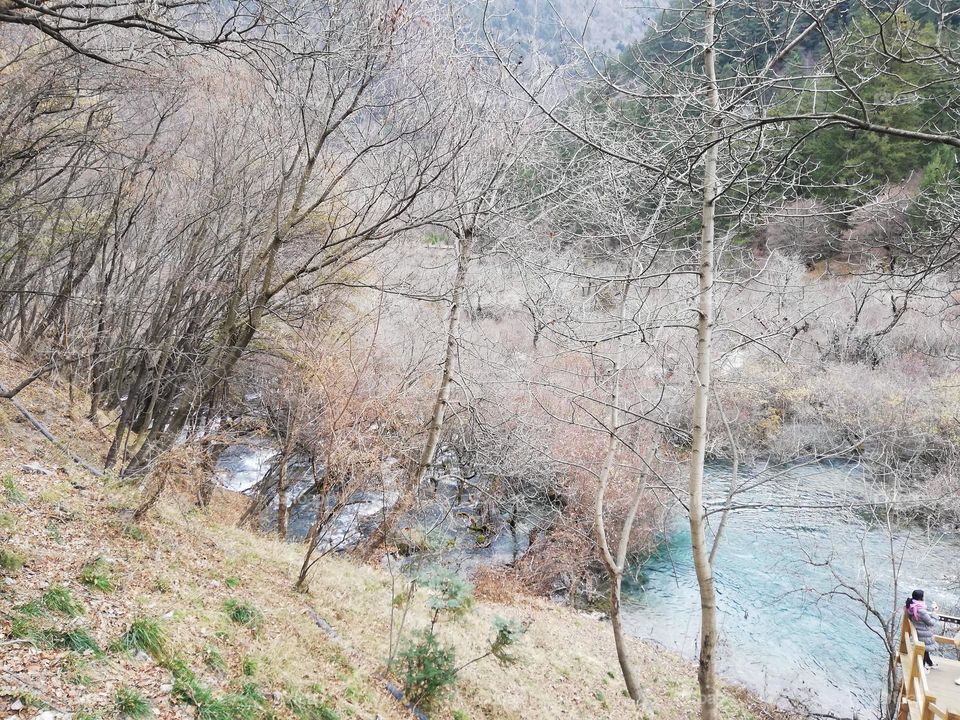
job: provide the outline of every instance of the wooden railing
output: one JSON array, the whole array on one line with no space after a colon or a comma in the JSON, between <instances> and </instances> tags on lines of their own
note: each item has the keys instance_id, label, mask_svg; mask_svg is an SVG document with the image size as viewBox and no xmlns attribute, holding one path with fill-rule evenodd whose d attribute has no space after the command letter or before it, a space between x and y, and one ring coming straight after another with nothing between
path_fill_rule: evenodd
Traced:
<instances>
[{"instance_id":1,"label":"wooden railing","mask_svg":"<svg viewBox=\"0 0 960 720\"><path fill-rule=\"evenodd\" d=\"M955 708L945 708L937 704L937 698L931 693L923 665L923 658L926 646L918 641L916 631L906 612L903 619L898 660L902 670L902 681L899 720L960 720L960 712ZM960 647L960 641L949 637L936 635L936 642Z\"/></svg>"}]
</instances>

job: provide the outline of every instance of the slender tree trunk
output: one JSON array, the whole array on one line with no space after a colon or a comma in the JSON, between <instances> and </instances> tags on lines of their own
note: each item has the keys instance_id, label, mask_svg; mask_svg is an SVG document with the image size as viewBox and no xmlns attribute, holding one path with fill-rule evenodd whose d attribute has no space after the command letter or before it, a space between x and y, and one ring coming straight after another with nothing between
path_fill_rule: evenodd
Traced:
<instances>
[{"instance_id":1,"label":"slender tree trunk","mask_svg":"<svg viewBox=\"0 0 960 720\"><path fill-rule=\"evenodd\" d=\"M634 702L640 702L642 698L642 692L634 674L630 663L629 652L622 622L621 603L622 581L622 574L618 574L610 586L610 614L618 660L628 693Z\"/></svg>"},{"instance_id":2,"label":"slender tree trunk","mask_svg":"<svg viewBox=\"0 0 960 720\"><path fill-rule=\"evenodd\" d=\"M292 445L293 427L288 427L287 432L281 452L279 461L277 485L277 498L278 502L277 515L277 534L283 540L287 538L288 516L287 500L288 478L288 464Z\"/></svg>"},{"instance_id":3,"label":"slender tree trunk","mask_svg":"<svg viewBox=\"0 0 960 720\"><path fill-rule=\"evenodd\" d=\"M709 555L709 561L712 567L715 560L719 547L730 513L735 495L739 487L739 447L731 426L724 412L719 396L716 396L717 410L723 423L731 447L732 461L727 493L723 510L720 515L720 519L716 527Z\"/></svg>"},{"instance_id":4,"label":"slender tree trunk","mask_svg":"<svg viewBox=\"0 0 960 720\"><path fill-rule=\"evenodd\" d=\"M422 450L413 487L414 491L421 485L433 463L442 429L449 398L462 311L462 304L472 242L472 230L465 229L458 244L458 264L451 296L451 304L447 330L445 354L437 394L428 426L427 437Z\"/></svg>"},{"instance_id":5,"label":"slender tree trunk","mask_svg":"<svg viewBox=\"0 0 960 720\"><path fill-rule=\"evenodd\" d=\"M110 470L115 466L121 454L121 449L136 411L136 408L147 373L147 359L145 351L139 360L137 375L132 387L129 391L127 399L122 409L117 425L113 440L108 451L105 462L105 469Z\"/></svg>"},{"instance_id":6,"label":"slender tree trunk","mask_svg":"<svg viewBox=\"0 0 960 720\"><path fill-rule=\"evenodd\" d=\"M161 352L161 357L153 374L154 380L151 394L141 418L139 434L133 445L129 450L131 454L136 455L140 450L152 430L155 410L159 397L161 387L166 376L166 370L171 350L172 338L166 342Z\"/></svg>"},{"instance_id":7,"label":"slender tree trunk","mask_svg":"<svg viewBox=\"0 0 960 720\"><path fill-rule=\"evenodd\" d=\"M619 424L620 376L624 363L627 328L627 307L630 289L644 246L652 235L666 201L666 191L664 191L637 247L636 253L626 268L626 275L619 301L617 324L617 344L612 370L607 427L607 446L603 463L600 473L595 505L595 523L602 560L607 571L610 582L610 614L618 660L629 696L637 703L643 702L642 691L632 670L622 624L621 607L622 577L626 567L630 533L645 489L645 483L639 483L622 527L616 557L611 552L604 516L604 504L607 487L615 465L617 448L620 442L618 435Z\"/></svg>"},{"instance_id":8,"label":"slender tree trunk","mask_svg":"<svg viewBox=\"0 0 960 720\"><path fill-rule=\"evenodd\" d=\"M625 355L625 338L627 334L627 307L630 289L643 247L653 233L666 199L664 191L637 247L636 254L628 265L619 302L617 324L617 346L613 362L607 426L608 441L603 464L600 474L595 506L595 522L602 559L607 571L610 582L610 614L619 664L629 696L639 704L643 699L642 692L631 667L622 623L621 608L622 576L626 566L630 535L637 510L642 499L644 484L639 484L629 511L621 528L620 540L616 557L611 553L604 516L604 500L610 477L614 469L619 442L618 433L619 426L620 374L623 368Z\"/></svg>"},{"instance_id":9,"label":"slender tree trunk","mask_svg":"<svg viewBox=\"0 0 960 720\"><path fill-rule=\"evenodd\" d=\"M412 505L419 488L433 464L449 400L459 332L464 291L472 246L473 229L464 228L458 243L457 269L451 293L450 312L447 327L445 352L436 397L427 427L427 435L416 468L407 481L396 504L383 518L378 528L365 543L364 555L369 558L375 550L385 542L396 519Z\"/></svg>"},{"instance_id":10,"label":"slender tree trunk","mask_svg":"<svg viewBox=\"0 0 960 720\"><path fill-rule=\"evenodd\" d=\"M278 484L277 497L278 501L277 516L277 533L280 539L286 539L287 533L287 487L286 458L282 458L278 474Z\"/></svg>"},{"instance_id":11,"label":"slender tree trunk","mask_svg":"<svg viewBox=\"0 0 960 720\"><path fill-rule=\"evenodd\" d=\"M106 364L105 359L101 357L101 351L105 343L105 336L107 332L108 297L119 254L119 236L115 236L109 265L104 257L102 262L105 267L105 271L99 287L97 305L97 327L94 337L94 344L91 356L90 383L90 406L88 412L89 419L96 422L101 390L104 385L102 371Z\"/></svg>"},{"instance_id":12,"label":"slender tree trunk","mask_svg":"<svg viewBox=\"0 0 960 720\"><path fill-rule=\"evenodd\" d=\"M615 463L618 444L618 410L621 372L624 354L624 342L620 331L615 358L613 362L607 426L607 445L604 461L600 473L595 505L595 524L602 558L610 583L610 606L609 611L619 663L629 696L636 702L640 702L643 697L631 667L623 631L621 613L621 588L625 559L615 558L611 552L604 517L604 501L607 488ZM621 327L625 318L626 305L633 265L631 264L621 297L619 318ZM630 527L625 527L622 532L630 533ZM621 537L621 545L625 546L625 538Z\"/></svg>"},{"instance_id":13,"label":"slender tree trunk","mask_svg":"<svg viewBox=\"0 0 960 720\"><path fill-rule=\"evenodd\" d=\"M704 54L704 72L709 99L707 145L704 157L703 198L699 275L697 341L695 365L696 388L692 418L692 448L689 473L689 516L692 550L701 604L701 629L698 677L701 699L701 720L718 720L717 654L718 646L716 592L706 534L706 519L703 498L703 485L707 432L707 412L709 400L711 364L711 337L713 318L715 203L718 184L717 179L719 96L715 68L715 0L707 0L705 5Z\"/></svg>"}]
</instances>

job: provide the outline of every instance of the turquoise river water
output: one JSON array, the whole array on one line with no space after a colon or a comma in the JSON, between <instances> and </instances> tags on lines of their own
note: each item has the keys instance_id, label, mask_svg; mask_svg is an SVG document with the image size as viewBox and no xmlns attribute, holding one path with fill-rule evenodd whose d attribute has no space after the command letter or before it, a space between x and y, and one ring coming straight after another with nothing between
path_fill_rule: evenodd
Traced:
<instances>
[{"instance_id":1,"label":"turquoise river water","mask_svg":"<svg viewBox=\"0 0 960 720\"><path fill-rule=\"evenodd\" d=\"M812 710L842 717L875 718L885 683L885 648L878 634L879 624L852 595L862 594L883 613L896 613L908 593L919 586L947 612L960 606L960 538L954 533L868 522L865 508L881 496L866 483L855 466L800 466L777 472L741 474L740 482L767 480L735 500L746 507L731 514L723 534L715 565L720 617L722 672L728 679L746 686L772 701L799 700ZM627 584L626 627L636 636L652 639L689 657L696 655L699 630L699 599L689 544L689 532L679 520L671 536ZM708 504L716 507L724 501L730 471L713 467L708 480Z\"/></svg>"}]
</instances>

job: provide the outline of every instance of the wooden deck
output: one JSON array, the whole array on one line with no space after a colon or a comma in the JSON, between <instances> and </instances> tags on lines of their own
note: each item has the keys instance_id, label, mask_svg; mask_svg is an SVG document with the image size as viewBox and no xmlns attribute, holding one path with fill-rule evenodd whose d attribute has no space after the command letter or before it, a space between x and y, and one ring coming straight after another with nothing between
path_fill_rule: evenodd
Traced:
<instances>
[{"instance_id":1,"label":"wooden deck","mask_svg":"<svg viewBox=\"0 0 960 720\"><path fill-rule=\"evenodd\" d=\"M952 660L937 656L934 661L938 664L938 668L927 673L927 679L930 692L936 699L936 704L948 712L952 712L955 717L960 717L960 687L954 683L960 676L960 661Z\"/></svg>"},{"instance_id":2,"label":"wooden deck","mask_svg":"<svg viewBox=\"0 0 960 720\"><path fill-rule=\"evenodd\" d=\"M930 648L939 667L933 670L923 668L924 645L918 642L915 630L905 614L902 627L899 658L902 674L900 709L899 720L960 720L960 686L954 683L960 676L960 662L940 656L939 648ZM953 647L960 647L960 643L952 637L936 636L937 642L952 653Z\"/></svg>"}]
</instances>

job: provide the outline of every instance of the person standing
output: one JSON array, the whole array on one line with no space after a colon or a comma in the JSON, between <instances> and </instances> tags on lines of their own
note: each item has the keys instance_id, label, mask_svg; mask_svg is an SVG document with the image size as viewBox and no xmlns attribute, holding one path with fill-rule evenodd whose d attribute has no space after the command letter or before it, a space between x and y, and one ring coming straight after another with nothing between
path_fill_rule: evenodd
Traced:
<instances>
[{"instance_id":1,"label":"person standing","mask_svg":"<svg viewBox=\"0 0 960 720\"><path fill-rule=\"evenodd\" d=\"M934 613L927 610L924 600L924 591L916 588L906 602L906 611L912 622L917 634L918 641L924 644L925 648L923 660L924 666L934 669L938 668L932 660L929 650L935 646L935 631L939 617ZM933 610L937 609L936 604L931 604Z\"/></svg>"}]
</instances>

